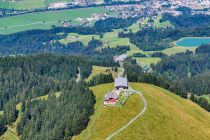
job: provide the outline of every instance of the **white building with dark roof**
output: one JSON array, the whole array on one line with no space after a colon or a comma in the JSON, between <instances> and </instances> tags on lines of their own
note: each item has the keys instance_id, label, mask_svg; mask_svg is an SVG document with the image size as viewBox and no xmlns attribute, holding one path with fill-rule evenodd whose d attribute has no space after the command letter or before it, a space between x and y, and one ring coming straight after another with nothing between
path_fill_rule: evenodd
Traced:
<instances>
[{"instance_id":1,"label":"white building with dark roof","mask_svg":"<svg viewBox=\"0 0 210 140\"><path fill-rule=\"evenodd\" d=\"M115 78L115 88L118 89L122 89L120 88L124 89L128 89L128 81L126 77L123 77L119 76Z\"/></svg>"}]
</instances>

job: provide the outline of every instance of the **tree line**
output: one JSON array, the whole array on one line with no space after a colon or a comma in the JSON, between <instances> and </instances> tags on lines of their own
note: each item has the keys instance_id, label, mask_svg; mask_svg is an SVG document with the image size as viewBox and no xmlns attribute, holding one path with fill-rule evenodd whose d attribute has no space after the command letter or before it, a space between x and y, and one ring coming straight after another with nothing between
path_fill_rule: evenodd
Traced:
<instances>
[{"instance_id":1,"label":"tree line","mask_svg":"<svg viewBox=\"0 0 210 140\"><path fill-rule=\"evenodd\" d=\"M82 83L77 83L74 81L69 81L62 87L60 96L58 98L54 95L50 95L47 100L32 100L34 101L27 100L26 104L25 104L23 112L20 123L18 123L17 128L17 132L20 136L21 140L43 140L47 139L52 140L71 139L73 135L78 135L81 131L87 127L89 119L89 117L93 114L94 110L95 98L92 92Z\"/></svg>"}]
</instances>

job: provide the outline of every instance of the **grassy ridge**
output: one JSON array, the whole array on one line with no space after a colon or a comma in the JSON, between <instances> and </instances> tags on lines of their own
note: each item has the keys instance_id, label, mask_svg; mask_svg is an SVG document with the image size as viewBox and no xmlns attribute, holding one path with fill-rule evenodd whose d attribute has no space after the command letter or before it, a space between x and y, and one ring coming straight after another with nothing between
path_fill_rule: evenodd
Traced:
<instances>
[{"instance_id":1,"label":"grassy ridge","mask_svg":"<svg viewBox=\"0 0 210 140\"><path fill-rule=\"evenodd\" d=\"M96 97L95 112L93 116L92 116L87 129L86 129L79 135L74 137L73 139L76 140L82 140L86 139L91 140L99 140L104 139L110 134L114 132L118 129L124 125L135 116L140 112L141 108L143 108L143 105L138 95L134 95L129 98L124 107L113 107L115 108L109 107L104 107L103 104L104 95L109 91L113 90L114 87L113 84L104 84L92 88L93 91Z\"/></svg>"},{"instance_id":2,"label":"grassy ridge","mask_svg":"<svg viewBox=\"0 0 210 140\"><path fill-rule=\"evenodd\" d=\"M148 103L148 109L142 117L141 117L126 129L114 137L113 140L119 140L124 139L128 140L139 139L169 139L173 140L179 139L186 140L190 138L194 140L203 139L210 139L210 113L204 110L194 103L189 100L184 99L161 88L151 85L147 84L135 83L131 83L131 85L134 89L139 90L143 93ZM116 131L120 123L124 124L125 120L128 122L129 119L122 119L119 118L115 119L115 117L120 116L126 117L129 116L129 113L133 112L133 115L138 112L135 111L141 111L135 106L142 106L141 100L139 100L138 96L132 96L126 106L122 108L104 108L101 102L102 98L105 93L113 88L112 84L106 84L104 85L100 85L92 88L96 96L97 102L95 106L96 110L92 117L88 127L78 136L74 137L74 140L93 139L98 139L96 140L104 139L108 135L115 130ZM126 112L128 105L130 110Z\"/></svg>"},{"instance_id":3,"label":"grassy ridge","mask_svg":"<svg viewBox=\"0 0 210 140\"><path fill-rule=\"evenodd\" d=\"M143 139L183 139L183 140L191 138L196 140L201 139L210 139L210 114L191 101L183 99L163 89L158 87L145 84L141 84L133 83L132 86L135 89L141 90L148 102L148 109L144 115L133 124L126 130L113 139L118 139L122 138L129 139L136 139L140 137Z\"/></svg>"}]
</instances>

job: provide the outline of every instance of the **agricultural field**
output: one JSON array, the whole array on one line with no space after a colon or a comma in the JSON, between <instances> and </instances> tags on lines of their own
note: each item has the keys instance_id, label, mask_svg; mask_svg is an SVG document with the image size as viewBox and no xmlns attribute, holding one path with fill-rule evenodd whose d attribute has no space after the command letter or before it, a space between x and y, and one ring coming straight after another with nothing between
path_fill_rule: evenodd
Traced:
<instances>
[{"instance_id":1,"label":"agricultural field","mask_svg":"<svg viewBox=\"0 0 210 140\"><path fill-rule=\"evenodd\" d=\"M170 48L160 51L168 55L172 55L177 53L184 52L188 50L193 51L191 52L195 52L195 49L197 48L193 47L186 47L176 46L172 46L174 47Z\"/></svg>"},{"instance_id":2,"label":"agricultural field","mask_svg":"<svg viewBox=\"0 0 210 140\"><path fill-rule=\"evenodd\" d=\"M97 75L102 73L105 74L109 74L111 72L113 77L116 77L117 76L117 72L113 71L114 70L110 70L112 69L108 67L97 66L93 66L93 67L91 75L85 80L87 81L91 80L93 77Z\"/></svg>"},{"instance_id":3,"label":"agricultural field","mask_svg":"<svg viewBox=\"0 0 210 140\"><path fill-rule=\"evenodd\" d=\"M154 25L152 25L156 28L162 28L171 27L175 27L168 21L164 22L160 22L160 19L162 19L162 15L160 13L154 20Z\"/></svg>"},{"instance_id":4,"label":"agricultural field","mask_svg":"<svg viewBox=\"0 0 210 140\"><path fill-rule=\"evenodd\" d=\"M143 58L145 57L141 58L134 58L137 60L138 64L143 65L151 66L149 65L153 63L155 64L158 63L161 59L157 57L158 58L154 58L150 57L152 58L148 57Z\"/></svg>"},{"instance_id":5,"label":"agricultural field","mask_svg":"<svg viewBox=\"0 0 210 140\"><path fill-rule=\"evenodd\" d=\"M61 43L66 44L72 42L78 41L82 42L86 47L88 44L92 39L92 38L97 39L101 38L97 35L82 35L75 33L69 33L65 39L60 40Z\"/></svg>"},{"instance_id":6,"label":"agricultural field","mask_svg":"<svg viewBox=\"0 0 210 140\"><path fill-rule=\"evenodd\" d=\"M102 47L108 47L108 46L112 48L115 47L119 46L120 45L125 45L130 46L132 52L133 51L139 51L141 50L134 45L135 44L130 43L129 38L119 38L118 36L118 32L122 31L120 30L113 30L112 32L108 32L104 34L102 38L101 38L97 35L84 35L73 33L68 34L68 36L64 39L60 40L60 42L66 44L70 42L79 41L80 41L85 45L87 45L90 40L94 37L95 39L99 39L100 40L105 44L107 44Z\"/></svg>"},{"instance_id":7,"label":"agricultural field","mask_svg":"<svg viewBox=\"0 0 210 140\"><path fill-rule=\"evenodd\" d=\"M73 9L56 11L40 12L27 14L15 16L0 18L0 34L9 34L22 31L34 29L50 29L53 25L58 26L62 26L62 24L60 22L67 20L72 20L72 24L75 25L77 25L81 23L77 20L75 19L80 18L85 18L89 17L94 13L106 13L107 11L106 9L101 7L96 7L98 8L87 8Z\"/></svg>"},{"instance_id":8,"label":"agricultural field","mask_svg":"<svg viewBox=\"0 0 210 140\"><path fill-rule=\"evenodd\" d=\"M141 91L145 97L148 103L148 108L144 114L127 128L115 136L112 140L127 139L125 140L142 139L188 139L190 135L192 140L203 139L210 139L210 114L196 104L190 101L191 100L184 99L164 89L151 85L147 84L135 83L130 83L133 89ZM77 140L89 139L93 140L104 139L109 135L119 129L119 127L129 121L138 112L140 112L143 106L142 102L137 94L129 97L128 101L124 107L118 107L108 108L103 106L102 101L105 93L113 88L113 84L104 84L92 88L96 97L95 112L90 121L88 126L82 133L72 139Z\"/></svg>"},{"instance_id":9,"label":"agricultural field","mask_svg":"<svg viewBox=\"0 0 210 140\"><path fill-rule=\"evenodd\" d=\"M21 10L33 9L40 8L48 7L49 5L49 3L54 2L69 2L72 0L21 0L18 2L9 2L9 0L8 1L2 0L0 0L0 8L12 9Z\"/></svg>"},{"instance_id":10,"label":"agricultural field","mask_svg":"<svg viewBox=\"0 0 210 140\"><path fill-rule=\"evenodd\" d=\"M134 44L130 43L129 38L119 38L118 36L118 32L122 31L120 30L114 30L113 32L109 32L105 33L102 39L101 40L106 43L111 47L117 47L119 45L126 45L130 46L131 50L139 50L139 48L137 48Z\"/></svg>"}]
</instances>

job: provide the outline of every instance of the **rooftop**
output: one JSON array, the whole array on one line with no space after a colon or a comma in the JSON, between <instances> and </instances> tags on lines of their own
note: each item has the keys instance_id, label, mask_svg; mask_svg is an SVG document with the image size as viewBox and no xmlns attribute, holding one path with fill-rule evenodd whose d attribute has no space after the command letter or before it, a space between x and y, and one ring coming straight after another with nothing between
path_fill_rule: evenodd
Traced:
<instances>
[{"instance_id":1,"label":"rooftop","mask_svg":"<svg viewBox=\"0 0 210 140\"><path fill-rule=\"evenodd\" d=\"M119 76L115 78L115 87L128 87L128 81L126 77L123 77Z\"/></svg>"},{"instance_id":2,"label":"rooftop","mask_svg":"<svg viewBox=\"0 0 210 140\"><path fill-rule=\"evenodd\" d=\"M105 96L105 100L113 99L117 99L118 97L116 93L114 92L108 92Z\"/></svg>"}]
</instances>

